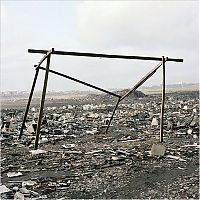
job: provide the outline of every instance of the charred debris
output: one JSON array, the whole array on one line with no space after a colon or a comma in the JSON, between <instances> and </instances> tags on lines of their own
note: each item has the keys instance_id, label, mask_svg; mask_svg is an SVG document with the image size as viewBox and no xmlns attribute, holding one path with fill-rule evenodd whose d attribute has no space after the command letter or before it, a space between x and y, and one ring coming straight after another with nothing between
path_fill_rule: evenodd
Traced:
<instances>
[{"instance_id":1,"label":"charred debris","mask_svg":"<svg viewBox=\"0 0 200 200\"><path fill-rule=\"evenodd\" d=\"M145 95L141 92L137 92L128 97L119 107L114 116L109 132L105 134L105 130L115 104L115 100L106 95L89 95L84 98L71 100L63 100L62 104L44 107L44 114L42 120L41 132L38 149L34 150L35 133L39 111L39 107L31 107L26 122L21 140L18 139L25 109L2 109L1 114L1 177L2 183L0 190L2 199L52 199L91 198L135 198L139 199L154 198L176 198L180 199L199 198L199 128L199 98L198 93L174 93L166 95L164 122L164 142L159 149L159 132L161 95Z\"/></svg>"}]
</instances>

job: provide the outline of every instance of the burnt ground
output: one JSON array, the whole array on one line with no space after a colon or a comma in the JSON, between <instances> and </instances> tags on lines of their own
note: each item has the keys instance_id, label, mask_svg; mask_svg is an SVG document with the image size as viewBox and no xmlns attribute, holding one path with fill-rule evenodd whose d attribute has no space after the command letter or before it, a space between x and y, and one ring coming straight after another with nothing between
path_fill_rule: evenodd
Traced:
<instances>
[{"instance_id":1,"label":"burnt ground","mask_svg":"<svg viewBox=\"0 0 200 200\"><path fill-rule=\"evenodd\" d=\"M182 132L186 133L187 130L164 131L164 141L163 145L167 148L164 156L151 156L150 151L153 144L159 143L159 128L153 129L149 127L141 126L133 131L119 124L117 128L114 126L110 129L108 134L101 133L92 135L83 133L75 135L71 134L60 135L44 134L42 136L48 139L47 143L39 144L39 149L46 150L45 154L31 155L30 150L33 150L34 135L26 134L18 141L18 132L10 132L4 133L1 139L1 183L11 190L9 192L1 194L1 199L11 199L23 193L21 199L60 199L100 199L104 198L109 199L165 199L199 199L199 136L191 134L177 134ZM21 172L23 176L11 177L7 176L7 172ZM29 190L25 192L21 190L22 186ZM34 183L29 185L25 181L34 181Z\"/></svg>"},{"instance_id":2,"label":"burnt ground","mask_svg":"<svg viewBox=\"0 0 200 200\"><path fill-rule=\"evenodd\" d=\"M162 157L153 157L149 155L151 145L157 141L154 135L147 137L140 136L141 140L118 140L114 132L107 135L103 134L95 135L86 135L76 139L65 138L60 141L54 139L49 143L40 145L40 149L46 150L46 154L32 155L29 151L34 148L27 147L18 141L13 140L2 148L1 156L3 168L1 172L2 179L2 183L11 189L16 186L21 187L22 181L32 180L37 182L32 186L27 186L27 189L35 192L28 195L30 197L57 199L63 197L67 199L86 199L90 198L127 199L133 198L137 199L158 198L171 198L186 199L190 198L199 199L199 149L195 146L184 146L188 144L194 144L199 139L194 139L191 135L178 137L170 133L166 136L164 144L166 148L166 154ZM18 177L8 178L7 173L11 171L20 172L24 175ZM61 146L64 144L75 144L75 147L66 149ZM15 192L11 192L6 195L4 193L4 198L12 197ZM182 159L176 159L168 158L167 155L174 155Z\"/></svg>"}]
</instances>

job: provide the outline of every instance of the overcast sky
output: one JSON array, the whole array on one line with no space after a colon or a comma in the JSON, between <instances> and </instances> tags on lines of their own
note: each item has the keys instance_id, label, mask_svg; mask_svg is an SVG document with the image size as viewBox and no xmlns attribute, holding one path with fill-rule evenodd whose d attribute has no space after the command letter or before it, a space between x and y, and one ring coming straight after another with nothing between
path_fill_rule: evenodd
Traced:
<instances>
[{"instance_id":1,"label":"overcast sky","mask_svg":"<svg viewBox=\"0 0 200 200\"><path fill-rule=\"evenodd\" d=\"M165 56L184 59L184 63L177 63L167 62L166 67L166 83L170 84L183 82L188 83L195 83L199 82L199 54L198 50L199 40L199 30L198 1L1 1L1 91L14 90L30 90L32 84L34 73L34 66L40 60L43 55L39 54L32 54L28 53L28 49L49 49L53 47L56 50L68 51L89 52L131 55L156 56L159 57ZM50 68L80 79L104 88L128 88L135 84L137 80L154 67L158 63L154 61L124 60L100 58L92 58L61 56L52 55L51 64ZM89 88L52 74L49 77L48 90L64 91L69 90L91 90ZM149 79L145 85L157 85L161 84L161 76L162 72L160 68L154 76ZM42 90L44 73L41 70L36 87L37 90ZM45 61L43 65L45 68Z\"/></svg>"}]
</instances>

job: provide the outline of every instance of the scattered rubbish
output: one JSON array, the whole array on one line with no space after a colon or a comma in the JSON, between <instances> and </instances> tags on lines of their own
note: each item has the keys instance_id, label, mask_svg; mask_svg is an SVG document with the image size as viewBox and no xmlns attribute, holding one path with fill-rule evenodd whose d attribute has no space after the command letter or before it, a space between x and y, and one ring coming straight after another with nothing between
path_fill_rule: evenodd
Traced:
<instances>
[{"instance_id":1,"label":"scattered rubbish","mask_svg":"<svg viewBox=\"0 0 200 200\"><path fill-rule=\"evenodd\" d=\"M82 152L80 151L65 151L66 154L82 154Z\"/></svg>"},{"instance_id":2,"label":"scattered rubbish","mask_svg":"<svg viewBox=\"0 0 200 200\"><path fill-rule=\"evenodd\" d=\"M192 134L193 130L192 129L188 129L187 132L188 134Z\"/></svg>"},{"instance_id":3,"label":"scattered rubbish","mask_svg":"<svg viewBox=\"0 0 200 200\"><path fill-rule=\"evenodd\" d=\"M135 142L144 141L144 139L139 138L137 139L123 139L117 141L126 142Z\"/></svg>"},{"instance_id":4,"label":"scattered rubbish","mask_svg":"<svg viewBox=\"0 0 200 200\"><path fill-rule=\"evenodd\" d=\"M40 199L47 199L48 198L47 195L42 195L41 194Z\"/></svg>"},{"instance_id":5,"label":"scattered rubbish","mask_svg":"<svg viewBox=\"0 0 200 200\"><path fill-rule=\"evenodd\" d=\"M39 144L41 144L48 143L48 139L46 138L41 138L41 140L39 140Z\"/></svg>"},{"instance_id":6,"label":"scattered rubbish","mask_svg":"<svg viewBox=\"0 0 200 200\"><path fill-rule=\"evenodd\" d=\"M167 130L173 130L174 127L173 120L174 119L170 118L168 119Z\"/></svg>"},{"instance_id":7,"label":"scattered rubbish","mask_svg":"<svg viewBox=\"0 0 200 200\"><path fill-rule=\"evenodd\" d=\"M178 169L184 170L185 168L178 167Z\"/></svg>"},{"instance_id":8,"label":"scattered rubbish","mask_svg":"<svg viewBox=\"0 0 200 200\"><path fill-rule=\"evenodd\" d=\"M30 192L32 196L33 195L34 197L38 197L39 195L39 193L31 190Z\"/></svg>"},{"instance_id":9,"label":"scattered rubbish","mask_svg":"<svg viewBox=\"0 0 200 200\"><path fill-rule=\"evenodd\" d=\"M194 139L197 139L198 137L195 133L193 136Z\"/></svg>"},{"instance_id":10,"label":"scattered rubbish","mask_svg":"<svg viewBox=\"0 0 200 200\"><path fill-rule=\"evenodd\" d=\"M6 188L0 190L2 200L13 199L29 199L92 199L115 198L160 199L168 198L175 199L199 199L198 191L199 175L199 126L197 122L191 123L196 114L199 118L198 98L191 98L176 93L167 95L164 116L164 143L158 143L159 137L159 125L161 96L153 95L143 99L130 99L120 103L113 119L113 125L105 135L105 131L115 105L115 99L109 99L103 96L99 101L94 95L91 101L87 98L76 100L60 99L52 106L53 100L46 99L48 106L43 121L38 150L32 150L35 138L35 134L28 131L30 124L38 120L37 106L34 112L29 111L25 128L21 140L18 139L20 129L24 114L24 109L18 109L13 117L13 121L9 127L10 132L1 133L1 143L2 147L1 158L1 176L2 182ZM9 172L15 173L20 172L23 176L11 178L6 177ZM3 121L7 120L10 110L2 110ZM187 105L188 109L184 110L183 105ZM192 112L195 107L197 112ZM71 105L69 110L67 105Z\"/></svg>"},{"instance_id":11,"label":"scattered rubbish","mask_svg":"<svg viewBox=\"0 0 200 200\"><path fill-rule=\"evenodd\" d=\"M167 155L167 158L175 159L181 161L186 161L186 160L179 157L180 156Z\"/></svg>"},{"instance_id":12,"label":"scattered rubbish","mask_svg":"<svg viewBox=\"0 0 200 200\"><path fill-rule=\"evenodd\" d=\"M14 200L25 200L24 196L25 195L19 192L16 192L14 196Z\"/></svg>"},{"instance_id":13,"label":"scattered rubbish","mask_svg":"<svg viewBox=\"0 0 200 200\"><path fill-rule=\"evenodd\" d=\"M180 146L184 148L185 147L193 147L200 148L200 145L196 143L193 144L191 144L182 146Z\"/></svg>"},{"instance_id":14,"label":"scattered rubbish","mask_svg":"<svg viewBox=\"0 0 200 200\"><path fill-rule=\"evenodd\" d=\"M60 129L54 129L53 131L53 135L60 135L64 132Z\"/></svg>"},{"instance_id":15,"label":"scattered rubbish","mask_svg":"<svg viewBox=\"0 0 200 200\"><path fill-rule=\"evenodd\" d=\"M190 124L191 127L197 126L199 122L198 117L199 116L195 115L192 120Z\"/></svg>"},{"instance_id":16,"label":"scattered rubbish","mask_svg":"<svg viewBox=\"0 0 200 200\"><path fill-rule=\"evenodd\" d=\"M153 144L151 150L151 155L154 156L164 156L165 152L166 149L164 145L158 144Z\"/></svg>"},{"instance_id":17,"label":"scattered rubbish","mask_svg":"<svg viewBox=\"0 0 200 200\"><path fill-rule=\"evenodd\" d=\"M125 159L127 157L123 156L113 156L110 158L114 161L120 161Z\"/></svg>"},{"instance_id":18,"label":"scattered rubbish","mask_svg":"<svg viewBox=\"0 0 200 200\"><path fill-rule=\"evenodd\" d=\"M22 176L23 174L20 172L8 172L7 175L9 178L12 177Z\"/></svg>"},{"instance_id":19,"label":"scattered rubbish","mask_svg":"<svg viewBox=\"0 0 200 200\"><path fill-rule=\"evenodd\" d=\"M39 149L35 150L31 150L30 153L33 155L43 154L47 153L47 151Z\"/></svg>"},{"instance_id":20,"label":"scattered rubbish","mask_svg":"<svg viewBox=\"0 0 200 200\"><path fill-rule=\"evenodd\" d=\"M28 186L32 186L38 183L35 181L27 180L29 181L23 181L22 183L22 187Z\"/></svg>"},{"instance_id":21,"label":"scattered rubbish","mask_svg":"<svg viewBox=\"0 0 200 200\"><path fill-rule=\"evenodd\" d=\"M37 124L32 124L28 126L27 131L27 132L31 133L35 133Z\"/></svg>"},{"instance_id":22,"label":"scattered rubbish","mask_svg":"<svg viewBox=\"0 0 200 200\"><path fill-rule=\"evenodd\" d=\"M21 193L26 194L30 194L30 191L28 190L24 187L23 187L19 189Z\"/></svg>"},{"instance_id":23,"label":"scattered rubbish","mask_svg":"<svg viewBox=\"0 0 200 200\"><path fill-rule=\"evenodd\" d=\"M186 135L186 132L177 132L174 134L181 135Z\"/></svg>"},{"instance_id":24,"label":"scattered rubbish","mask_svg":"<svg viewBox=\"0 0 200 200\"><path fill-rule=\"evenodd\" d=\"M0 194L5 193L10 191L11 190L4 185L0 185Z\"/></svg>"},{"instance_id":25,"label":"scattered rubbish","mask_svg":"<svg viewBox=\"0 0 200 200\"><path fill-rule=\"evenodd\" d=\"M19 190L19 187L15 186L15 188L14 186L12 190L15 192Z\"/></svg>"},{"instance_id":26,"label":"scattered rubbish","mask_svg":"<svg viewBox=\"0 0 200 200\"><path fill-rule=\"evenodd\" d=\"M95 150L93 151L87 152L85 153L86 155L91 154L101 153L103 150Z\"/></svg>"},{"instance_id":27,"label":"scattered rubbish","mask_svg":"<svg viewBox=\"0 0 200 200\"><path fill-rule=\"evenodd\" d=\"M31 110L33 112L37 111L36 110L35 107L32 107Z\"/></svg>"},{"instance_id":28,"label":"scattered rubbish","mask_svg":"<svg viewBox=\"0 0 200 200\"><path fill-rule=\"evenodd\" d=\"M151 126L153 127L157 127L158 126L158 122L157 118L154 117L152 120Z\"/></svg>"},{"instance_id":29,"label":"scattered rubbish","mask_svg":"<svg viewBox=\"0 0 200 200\"><path fill-rule=\"evenodd\" d=\"M186 105L182 108L185 110L189 109L188 108L188 106Z\"/></svg>"},{"instance_id":30,"label":"scattered rubbish","mask_svg":"<svg viewBox=\"0 0 200 200\"><path fill-rule=\"evenodd\" d=\"M62 145L62 147L68 149L76 147L75 146L75 144L64 144L66 145Z\"/></svg>"}]
</instances>

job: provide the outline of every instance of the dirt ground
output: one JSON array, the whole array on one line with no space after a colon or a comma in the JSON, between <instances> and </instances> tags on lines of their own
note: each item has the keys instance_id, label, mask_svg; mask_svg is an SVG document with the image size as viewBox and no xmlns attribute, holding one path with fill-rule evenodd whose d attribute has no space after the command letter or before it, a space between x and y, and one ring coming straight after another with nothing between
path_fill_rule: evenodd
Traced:
<instances>
[{"instance_id":1,"label":"dirt ground","mask_svg":"<svg viewBox=\"0 0 200 200\"><path fill-rule=\"evenodd\" d=\"M172 131L164 131L164 140L163 144L166 149L164 156L154 156L150 154L151 149L153 144L159 144L159 129L151 129L153 128L131 130L119 125L117 129L114 125L108 133L90 134L81 133L76 135L70 134L60 135L56 135L42 133L42 137L47 138L47 142L39 144L39 149L46 151L35 156L30 152L33 148L34 140L35 136L30 134L24 134L21 140L18 140L18 133L8 132L3 134L1 138L1 183L11 190L9 192L1 194L1 199L17 199L17 195L23 194L23 199L111 199L199 199L199 136L191 134L177 134L178 130ZM21 172L22 176L8 177L8 172ZM25 187L28 191L21 191ZM26 181L32 181L29 185Z\"/></svg>"},{"instance_id":2,"label":"dirt ground","mask_svg":"<svg viewBox=\"0 0 200 200\"><path fill-rule=\"evenodd\" d=\"M16 141L6 145L2 149L1 156L3 169L1 170L2 181L7 187L12 188L15 186L21 187L22 181L33 180L38 184L26 187L30 190L38 193L38 199L45 197L49 199L58 199L62 197L69 199L77 198L82 199L90 198L127 199L133 198L138 199L170 198L187 199L192 198L199 199L199 149L195 146L184 146L188 144L193 144L199 141L191 136L185 136L178 137L174 135L166 135L164 145L166 148L166 154L162 157L150 156L148 151L150 151L152 144L158 142L155 136L147 137L143 136L141 140L126 140L122 141L117 139L118 136L114 132L107 135L103 134L95 135L86 135L76 139L65 138L60 141L52 141L51 143L40 145L40 149L47 151L45 154L33 155L28 152L32 149ZM23 175L18 177L8 178L6 174L11 171L21 172ZM66 149L61 146L64 144L75 144L75 148ZM171 155L180 157L180 159L168 158L167 155Z\"/></svg>"}]
</instances>

